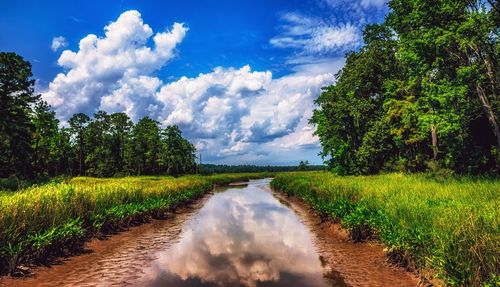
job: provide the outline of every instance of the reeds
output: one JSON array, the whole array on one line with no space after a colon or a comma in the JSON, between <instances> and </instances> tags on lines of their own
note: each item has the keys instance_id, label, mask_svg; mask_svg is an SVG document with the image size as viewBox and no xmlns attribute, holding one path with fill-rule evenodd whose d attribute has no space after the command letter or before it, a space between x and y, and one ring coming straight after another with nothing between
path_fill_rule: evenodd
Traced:
<instances>
[{"instance_id":1,"label":"reeds","mask_svg":"<svg viewBox=\"0 0 500 287\"><path fill-rule=\"evenodd\" d=\"M499 286L500 280L500 181L491 179L459 178L435 180L425 175L415 175L393 174L373 176L353 176L341 177L325 172L281 173L271 182L272 186L289 194L297 195L306 201L324 217L339 221L344 227L350 229L352 240L360 241L370 238L378 238L385 244L388 255L397 262L426 276L431 276L442 279L447 285L468 286Z\"/></svg>"},{"instance_id":2,"label":"reeds","mask_svg":"<svg viewBox=\"0 0 500 287\"><path fill-rule=\"evenodd\" d=\"M247 180L251 178L261 178L270 175L266 174L223 174L211 176L187 176L178 178L168 177L130 177L114 179L103 179L80 177L72 179L65 183L54 183L30 188L15 192L0 192L0 275L15 271L17 266L23 263L44 263L50 257L68 254L78 249L86 239L101 233L106 233L122 229L132 224L146 221L153 217L162 217L163 212L173 209L176 205L188 202L210 190L214 184L220 185L235 181Z\"/></svg>"}]
</instances>

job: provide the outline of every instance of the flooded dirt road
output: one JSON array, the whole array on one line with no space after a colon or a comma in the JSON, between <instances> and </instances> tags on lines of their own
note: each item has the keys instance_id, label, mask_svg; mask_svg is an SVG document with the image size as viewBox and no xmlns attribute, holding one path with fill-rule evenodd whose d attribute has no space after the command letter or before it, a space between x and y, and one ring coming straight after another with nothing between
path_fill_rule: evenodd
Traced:
<instances>
[{"instance_id":1,"label":"flooded dirt road","mask_svg":"<svg viewBox=\"0 0 500 287\"><path fill-rule=\"evenodd\" d=\"M348 242L346 234L333 224L319 224L320 220L300 201L270 191L269 179L252 181L247 185L235 186L219 189L190 206L178 211L166 220L157 220L111 237L107 240L94 240L86 245L91 252L63 260L62 264L35 269L35 275L30 278L20 279L6 278L0 279L0 286L416 286L419 282L412 274L388 265L381 247L376 244L356 244Z\"/></svg>"}]
</instances>

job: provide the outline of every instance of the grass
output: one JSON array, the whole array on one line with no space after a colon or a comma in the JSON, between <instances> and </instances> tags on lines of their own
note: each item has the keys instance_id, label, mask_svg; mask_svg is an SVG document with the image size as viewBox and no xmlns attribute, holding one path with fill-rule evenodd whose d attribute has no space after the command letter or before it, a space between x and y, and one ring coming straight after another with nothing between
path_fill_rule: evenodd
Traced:
<instances>
[{"instance_id":1,"label":"grass","mask_svg":"<svg viewBox=\"0 0 500 287\"><path fill-rule=\"evenodd\" d=\"M500 181L492 179L460 178L437 180L422 174L416 175L393 174L373 176L352 176L340 177L327 172L297 172L278 175L271 183L273 187L291 195L295 195L306 201L324 218L336 220L349 230L353 241L360 241L370 238L378 238L385 244L388 255L395 261L419 272L422 276L441 278L446 285L459 286L500 286Z\"/></svg>"},{"instance_id":2,"label":"grass","mask_svg":"<svg viewBox=\"0 0 500 287\"><path fill-rule=\"evenodd\" d=\"M151 218L162 218L166 211L174 209L177 205L186 203L211 190L213 185L222 185L231 182L265 177L270 175L263 173L221 174L211 176L159 177L134 177L103 179L80 177L74 178L66 182L53 183L24 189L16 192L8 191L0 191L0 274L13 273L20 264L29 263L47 263L47 258L68 254L82 246L83 242L93 236L108 233L122 229L130 225L146 221Z\"/></svg>"}]
</instances>

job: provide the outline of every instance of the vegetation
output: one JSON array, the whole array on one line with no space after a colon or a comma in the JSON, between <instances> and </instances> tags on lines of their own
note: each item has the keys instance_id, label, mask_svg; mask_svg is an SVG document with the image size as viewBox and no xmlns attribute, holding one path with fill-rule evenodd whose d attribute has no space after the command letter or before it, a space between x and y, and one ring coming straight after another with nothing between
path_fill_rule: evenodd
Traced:
<instances>
[{"instance_id":1,"label":"vegetation","mask_svg":"<svg viewBox=\"0 0 500 287\"><path fill-rule=\"evenodd\" d=\"M338 73L336 83L326 88L317 101L319 108L315 111L311 121L317 125L317 134L321 141L323 149L322 155L327 158L330 168L339 174L375 174L382 170L396 170L414 172L429 169L445 168L458 173L498 173L500 169L500 81L499 2L478 0L460 1L393 0L388 3L390 10L384 22L380 24L368 25L364 32L364 45L359 51L348 53L345 67Z\"/></svg>"},{"instance_id":2,"label":"vegetation","mask_svg":"<svg viewBox=\"0 0 500 287\"><path fill-rule=\"evenodd\" d=\"M436 179L423 174L408 175L394 174L371 176L338 176L325 172L279 173L272 182L272 186L290 195L295 195L306 201L324 218L337 220L349 230L353 240L360 241L369 238L379 238L387 247L389 255L398 262L428 276L427 272L432 269L435 277L443 279L447 285L468 286L498 286L500 282L500 204L500 181L494 180L471 178L445 179Z\"/></svg>"},{"instance_id":3,"label":"vegetation","mask_svg":"<svg viewBox=\"0 0 500 287\"><path fill-rule=\"evenodd\" d=\"M226 184L233 181L239 181L269 176L269 174L241 174L222 174L211 176L157 177L149 176L113 179L78 177L62 183L52 183L15 192L0 192L0 274L14 271L19 264L29 262L46 263L52 255L60 255L76 250L84 240L92 236L121 229L131 224L143 222L151 218L161 218L166 211L174 209L177 205L186 203L211 189L214 184Z\"/></svg>"},{"instance_id":4,"label":"vegetation","mask_svg":"<svg viewBox=\"0 0 500 287\"><path fill-rule=\"evenodd\" d=\"M24 178L84 175L102 177L133 175L153 175L166 174L175 176L194 172L196 168L195 147L183 137L178 126L170 126L162 129L157 121L144 116L135 125L125 113L109 114L103 111L96 112L92 118L82 113L75 114L68 121L69 127L60 127L59 122L50 106L33 93L34 80L32 78L31 65L15 53L0 52L0 179L12 176Z\"/></svg>"},{"instance_id":5,"label":"vegetation","mask_svg":"<svg viewBox=\"0 0 500 287\"><path fill-rule=\"evenodd\" d=\"M306 161L300 161L299 166L273 166L241 165L225 165L203 164L199 165L199 173L204 174L229 173L252 172L279 172L298 171L302 169L313 170L325 170L327 167L323 165L311 165Z\"/></svg>"}]
</instances>

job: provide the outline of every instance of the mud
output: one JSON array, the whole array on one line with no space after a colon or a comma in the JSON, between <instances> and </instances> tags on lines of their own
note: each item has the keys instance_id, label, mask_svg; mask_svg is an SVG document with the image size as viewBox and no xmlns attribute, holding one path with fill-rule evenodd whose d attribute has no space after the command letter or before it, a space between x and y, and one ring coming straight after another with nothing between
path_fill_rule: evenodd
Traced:
<instances>
[{"instance_id":1,"label":"mud","mask_svg":"<svg viewBox=\"0 0 500 287\"><path fill-rule=\"evenodd\" d=\"M31 278L15 278L5 277L0 280L0 286L417 286L419 280L414 275L389 264L381 246L375 242L361 243L350 243L347 233L333 223L324 223L301 201L270 190L269 180L256 180L244 185L220 188L189 206L178 210L166 220L156 220L110 237L106 240L94 240L86 244L87 253L64 259L57 265L35 268Z\"/></svg>"}]
</instances>

